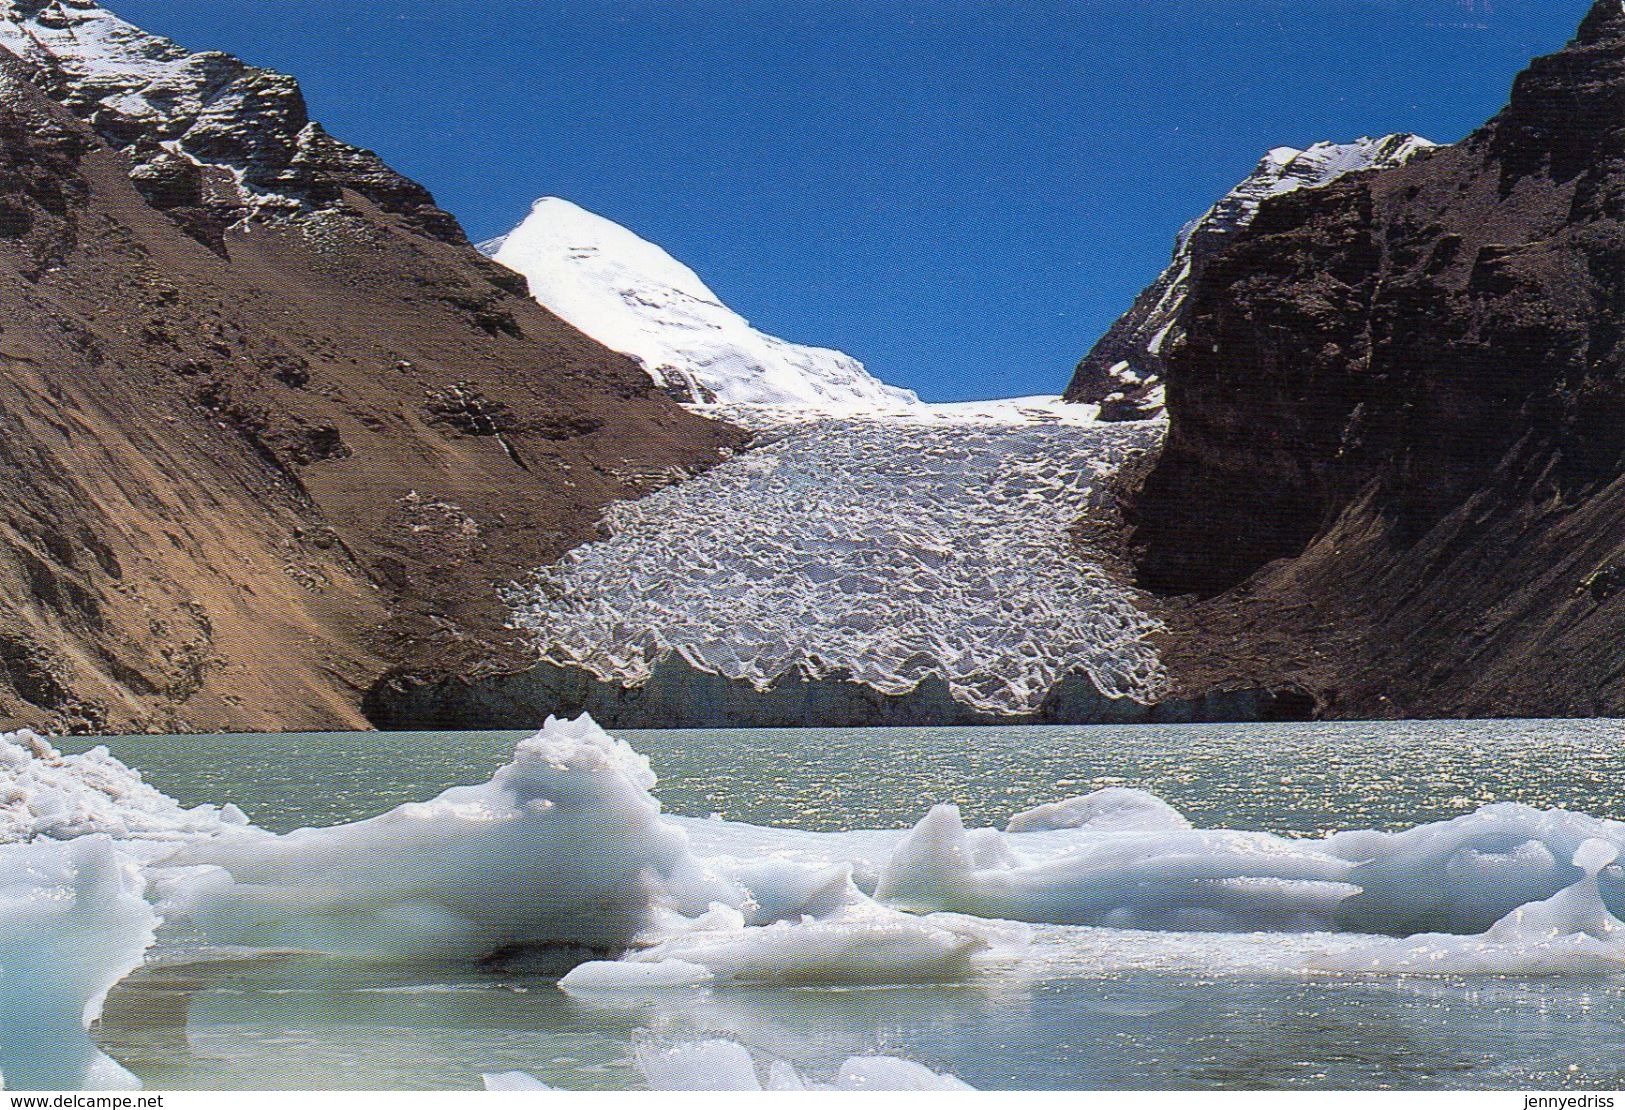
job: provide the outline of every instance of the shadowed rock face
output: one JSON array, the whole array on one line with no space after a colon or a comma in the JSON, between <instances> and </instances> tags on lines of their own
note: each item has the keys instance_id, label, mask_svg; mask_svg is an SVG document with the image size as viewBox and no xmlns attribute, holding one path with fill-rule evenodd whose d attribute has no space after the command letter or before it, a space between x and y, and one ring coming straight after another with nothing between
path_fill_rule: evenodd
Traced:
<instances>
[{"instance_id":1,"label":"shadowed rock face","mask_svg":"<svg viewBox=\"0 0 1625 1110\"><path fill-rule=\"evenodd\" d=\"M1471 137L1399 168L1269 200L1244 234L1196 268L1183 340L1168 355L1166 387L1172 426L1165 451L1133 507L1141 581L1160 592L1206 597L1179 610L1169 665L1187 686L1262 674L1316 690L1324 712L1358 715L1625 713L1625 605L1592 576L1625 558L1625 364L1625 10L1619 0L1599 0L1567 49L1536 61L1516 81L1508 108Z\"/></svg>"},{"instance_id":2,"label":"shadowed rock face","mask_svg":"<svg viewBox=\"0 0 1625 1110\"><path fill-rule=\"evenodd\" d=\"M1363 138L1344 144L1321 142L1305 150L1283 147L1269 151L1253 172L1206 212L1186 226L1177 238L1172 262L1105 333L1078 366L1064 396L1069 402L1099 405L1102 421L1147 419L1164 410L1165 355L1182 342L1192 280L1197 267L1218 252L1251 224L1264 202L1295 190L1321 188L1350 174L1384 170L1400 165L1436 145L1413 134L1392 134L1379 139Z\"/></svg>"},{"instance_id":3,"label":"shadowed rock face","mask_svg":"<svg viewBox=\"0 0 1625 1110\"><path fill-rule=\"evenodd\" d=\"M102 70L23 45L28 61L0 52L0 462L0 720L93 730L278 729L362 726L361 696L386 672L434 679L530 664L511 642L496 589L590 536L602 508L711 463L743 433L683 412L657 393L637 365L577 333L527 299L522 281L480 256L425 191L306 121L294 82L217 55L192 55L149 36L140 41L178 86L113 87ZM0 4L0 31L50 37L106 15L84 0ZM231 145L251 132L253 150Z\"/></svg>"}]
</instances>

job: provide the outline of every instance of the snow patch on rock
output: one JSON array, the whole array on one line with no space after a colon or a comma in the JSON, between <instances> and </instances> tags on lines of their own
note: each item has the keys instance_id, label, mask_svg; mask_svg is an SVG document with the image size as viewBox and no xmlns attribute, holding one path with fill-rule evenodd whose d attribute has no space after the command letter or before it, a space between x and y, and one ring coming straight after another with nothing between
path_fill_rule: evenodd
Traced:
<instances>
[{"instance_id":1,"label":"snow patch on rock","mask_svg":"<svg viewBox=\"0 0 1625 1110\"><path fill-rule=\"evenodd\" d=\"M431 234L461 240L454 219L434 208L428 191L393 172L375 153L335 141L311 118L297 80L218 51L193 52L131 24L89 0L0 0L0 44L39 71L38 85L93 128L104 141L133 159L131 178L149 202L161 209L211 207L237 218L299 214L339 205L342 187L354 188L389 209L401 212Z\"/></svg>"}]
</instances>

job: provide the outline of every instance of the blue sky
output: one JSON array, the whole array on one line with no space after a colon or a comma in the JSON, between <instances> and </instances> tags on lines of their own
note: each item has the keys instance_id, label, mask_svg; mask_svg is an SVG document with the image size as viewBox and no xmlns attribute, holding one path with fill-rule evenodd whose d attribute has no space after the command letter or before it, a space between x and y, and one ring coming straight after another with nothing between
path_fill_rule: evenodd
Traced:
<instances>
[{"instance_id":1,"label":"blue sky","mask_svg":"<svg viewBox=\"0 0 1625 1110\"><path fill-rule=\"evenodd\" d=\"M1093 340L1165 263L1175 231L1248 172L1266 148L1406 130L1453 142L1501 107L1521 65L1570 38L1590 0L934 0L624 0L108 0L123 16L196 49L219 48L300 77L316 118L430 187L476 239L507 231L537 195L562 195L630 227L692 265L725 300L767 332L850 351L883 378L939 401L1059 391Z\"/></svg>"}]
</instances>

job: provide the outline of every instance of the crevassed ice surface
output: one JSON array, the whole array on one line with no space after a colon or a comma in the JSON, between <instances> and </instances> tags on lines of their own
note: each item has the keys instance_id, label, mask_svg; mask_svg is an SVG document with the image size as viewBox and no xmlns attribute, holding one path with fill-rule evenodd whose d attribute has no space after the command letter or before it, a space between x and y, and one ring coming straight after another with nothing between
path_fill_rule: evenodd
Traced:
<instances>
[{"instance_id":1,"label":"crevassed ice surface","mask_svg":"<svg viewBox=\"0 0 1625 1110\"><path fill-rule=\"evenodd\" d=\"M510 592L514 626L531 631L543 659L633 686L646 680L659 660L674 654L698 669L765 687L796 670L816 679L841 672L886 694L905 694L929 676L944 679L956 700L982 711L1009 714L1034 712L1061 678L1081 670L1108 696L1154 701L1164 677L1149 635L1159 626L1073 530L1079 520L1115 512L1115 475L1159 445L1163 424L1107 425L993 409L931 412L918 417L876 416L768 421L751 451L694 479L611 509L605 521L612 538L576 549Z\"/></svg>"},{"instance_id":2,"label":"crevassed ice surface","mask_svg":"<svg viewBox=\"0 0 1625 1110\"><path fill-rule=\"evenodd\" d=\"M920 404L913 392L886 385L868 373L858 360L840 351L792 343L759 331L721 301L692 269L626 228L560 198L546 197L537 200L527 218L508 235L480 245L494 260L525 276L536 301L584 333L639 361L656 382L689 404L736 403L812 406L827 411L905 407Z\"/></svg>"}]
</instances>

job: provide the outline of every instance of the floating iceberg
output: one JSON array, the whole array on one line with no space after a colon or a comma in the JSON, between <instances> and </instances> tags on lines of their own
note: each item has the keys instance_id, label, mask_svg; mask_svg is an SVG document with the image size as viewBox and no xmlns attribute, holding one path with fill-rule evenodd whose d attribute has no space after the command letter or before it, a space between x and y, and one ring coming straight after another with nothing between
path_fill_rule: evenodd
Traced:
<instances>
[{"instance_id":1,"label":"floating iceberg","mask_svg":"<svg viewBox=\"0 0 1625 1110\"><path fill-rule=\"evenodd\" d=\"M168 925L208 944L418 956L483 956L564 948L602 954L563 981L572 992L660 989L730 981L895 983L962 978L1021 957L1023 938L998 922L1171 931L1348 931L1411 934L1417 920L1440 932L1477 933L1523 904L1548 898L1584 876L1569 860L1588 839L1625 847L1625 825L1561 811L1505 804L1395 834L1354 830L1316 839L1194 827L1166 803L1141 791L1114 788L1026 810L1005 829L967 829L954 806L936 806L913 828L817 833L666 816L651 793L656 781L646 759L584 717L572 723L550 719L491 780L353 824L276 835L250 827L217 827L149 866Z\"/></svg>"},{"instance_id":2,"label":"floating iceberg","mask_svg":"<svg viewBox=\"0 0 1625 1110\"><path fill-rule=\"evenodd\" d=\"M586 719L549 722L488 780L352 824L273 835L224 810L180 808L104 752L65 757L34 736L0 740L0 788L11 842L0 849L0 1064L14 1080L46 1086L130 1082L83 1034L109 988L154 948L171 961L200 946L209 955L302 949L388 959L541 957L571 966L559 986L583 1006L666 1005L727 994L731 984L896 984L1017 979L1045 966L1071 975L1133 968L1242 968L1278 974L1414 973L1515 974L1625 971L1624 876L1615 862L1625 845L1625 825L1569 812L1505 804L1392 834L1359 829L1311 839L1195 827L1154 795L1118 787L1025 810L1000 828L967 828L954 806L935 806L912 828L810 832L663 815L648 760ZM904 1078L889 1065L860 1062L842 1076Z\"/></svg>"},{"instance_id":3,"label":"floating iceberg","mask_svg":"<svg viewBox=\"0 0 1625 1110\"><path fill-rule=\"evenodd\" d=\"M485 956L515 947L565 945L619 950L646 927L657 903L698 915L716 898L738 898L737 889L707 872L690 851L682 830L663 818L649 789L656 782L646 760L584 718L575 722L549 721L545 730L518 744L513 760L484 785L450 789L429 802L404 805L381 816L347 825L277 835L256 829L191 845L166 860L165 908L210 944L417 956Z\"/></svg>"},{"instance_id":4,"label":"floating iceberg","mask_svg":"<svg viewBox=\"0 0 1625 1110\"><path fill-rule=\"evenodd\" d=\"M1316 962L1319 967L1333 970L1420 974L1550 975L1555 974L1605 974L1625 971L1625 925L1604 904L1599 887L1599 875L1614 864L1620 853L1618 845L1594 838L1584 841L1573 855L1572 864L1584 877L1546 900L1522 904L1479 935L1427 934L1362 946Z\"/></svg>"}]
</instances>

